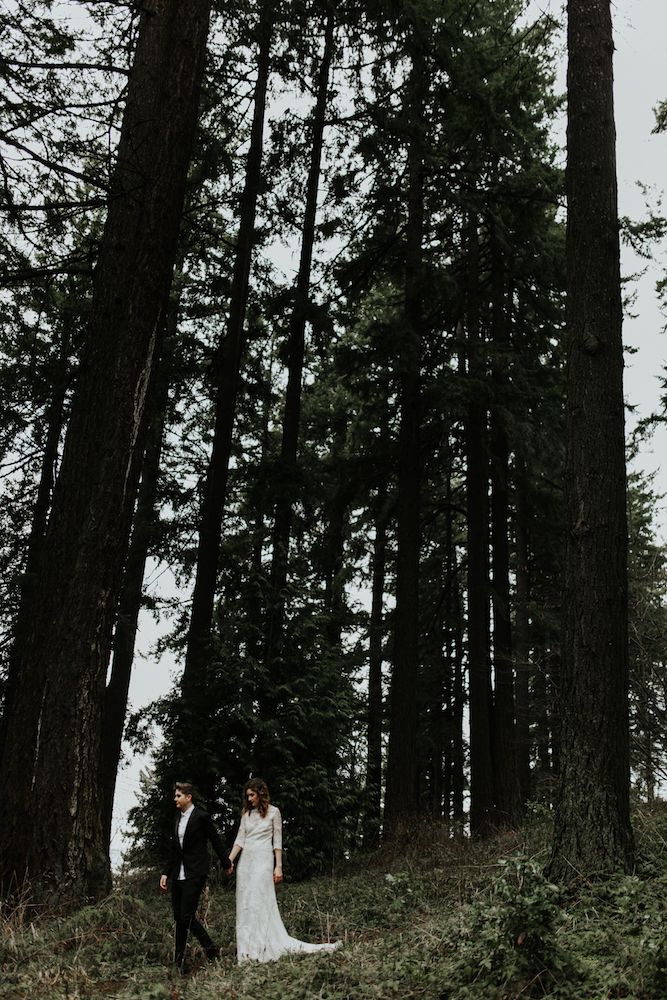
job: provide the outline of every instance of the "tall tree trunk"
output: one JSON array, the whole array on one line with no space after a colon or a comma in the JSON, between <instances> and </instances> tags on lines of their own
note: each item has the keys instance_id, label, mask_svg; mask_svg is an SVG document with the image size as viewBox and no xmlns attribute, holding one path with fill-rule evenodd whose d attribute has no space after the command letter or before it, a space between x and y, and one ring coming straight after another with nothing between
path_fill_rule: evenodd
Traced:
<instances>
[{"instance_id":1,"label":"tall tree trunk","mask_svg":"<svg viewBox=\"0 0 667 1000\"><path fill-rule=\"evenodd\" d=\"M311 153L306 188L306 196L299 266L296 282L294 305L290 319L288 342L288 376L283 416L281 450L275 486L277 491L272 539L272 557L264 659L268 686L273 688L280 683L280 665L289 551L298 468L298 451L301 409L302 378L305 352L305 333L310 301L310 280L313 254L325 124L329 93L329 77L334 48L335 17L331 9L327 16L324 35L324 47L318 75L316 104L313 112ZM260 710L263 716L264 746L258 746L258 766L265 775L274 771L276 748L274 738L276 703L271 694L265 693Z\"/></svg>"},{"instance_id":2,"label":"tall tree trunk","mask_svg":"<svg viewBox=\"0 0 667 1000\"><path fill-rule=\"evenodd\" d=\"M613 42L610 0L568 0L568 157L566 175L568 210L567 235L567 453L565 474L567 533L565 564L565 632L560 690L561 730L561 772L555 815L552 874L559 878L602 876L633 865L633 839L629 811L628 646L626 480L625 474L622 327L612 71Z\"/></svg>"},{"instance_id":3,"label":"tall tree trunk","mask_svg":"<svg viewBox=\"0 0 667 1000\"><path fill-rule=\"evenodd\" d=\"M530 713L529 690L530 667L529 658L529 606L528 533L529 515L527 491L527 477L524 460L517 456L515 482L515 521L516 558L515 575L516 583L514 644L516 691L516 744L517 770L522 806L526 805L530 797Z\"/></svg>"},{"instance_id":4,"label":"tall tree trunk","mask_svg":"<svg viewBox=\"0 0 667 1000\"><path fill-rule=\"evenodd\" d=\"M195 578L182 684L182 721L179 730L179 747L175 749L182 763L203 795L210 801L214 799L217 770L214 761L204 762L198 757L196 733L204 723L200 714L207 707L206 681L219 561L223 518L227 495L228 474L240 378L246 341L245 323L257 204L260 188L266 99L269 76L274 7L266 0L262 6L258 28L257 74L254 91L254 107L244 187L240 201L239 224L226 330L216 353L214 368L216 385L214 434L203 494L199 525Z\"/></svg>"},{"instance_id":5,"label":"tall tree trunk","mask_svg":"<svg viewBox=\"0 0 667 1000\"><path fill-rule=\"evenodd\" d=\"M464 825L464 795L465 785L464 762L464 743L463 728L465 695L464 690L464 667L463 620L461 590L455 556L453 569L454 577L452 626L453 632L453 699L452 706L453 722L451 795L452 801L451 811L453 828L456 834L462 834Z\"/></svg>"},{"instance_id":6,"label":"tall tree trunk","mask_svg":"<svg viewBox=\"0 0 667 1000\"><path fill-rule=\"evenodd\" d=\"M57 465L59 443L63 427L65 398L70 377L68 363L69 337L63 331L53 375L53 391L46 418L46 434L40 472L40 478L33 513L25 565L22 577L19 604L5 685L2 715L0 719L0 760L3 756L6 735L13 712L14 700L19 682L21 659L26 638L29 633L32 619L32 602L44 541Z\"/></svg>"},{"instance_id":7,"label":"tall tree trunk","mask_svg":"<svg viewBox=\"0 0 667 1000\"><path fill-rule=\"evenodd\" d=\"M254 515L253 521L251 569L253 576L253 597L257 607L261 607L264 599L265 570L262 557L267 533L267 523L271 512L270 459L270 431L272 407L272 387L274 383L275 351L275 343L272 338L264 386L264 398L261 425L261 452L258 467L258 479L253 499ZM254 623L249 639L248 657L255 667L261 663L264 647L263 623L259 615ZM252 705L248 705L248 718L253 714Z\"/></svg>"},{"instance_id":8,"label":"tall tree trunk","mask_svg":"<svg viewBox=\"0 0 667 1000\"><path fill-rule=\"evenodd\" d=\"M394 617L393 665L391 685L385 808L385 834L392 837L416 811L418 806L416 731L418 718L419 632L420 527L421 469L420 440L421 410L421 351L423 275L422 247L424 223L424 175L423 152L425 128L424 111L426 80L426 70L418 39L414 36L410 85L412 134L408 152L408 207L406 228L404 316L398 349L398 370L400 417L398 452L396 603Z\"/></svg>"},{"instance_id":9,"label":"tall tree trunk","mask_svg":"<svg viewBox=\"0 0 667 1000\"><path fill-rule=\"evenodd\" d=\"M551 802L553 798L552 779L552 767L550 746L549 684L548 686L550 652L546 648L541 651L541 655L537 660L534 671L534 695L536 767L535 771L534 794L539 801Z\"/></svg>"},{"instance_id":10,"label":"tall tree trunk","mask_svg":"<svg viewBox=\"0 0 667 1000\"><path fill-rule=\"evenodd\" d=\"M456 738L455 700L454 689L455 633L454 620L455 556L453 536L453 525L455 514L452 504L452 471L450 458L446 474L446 524L442 555L439 560L442 595L436 626L437 639L435 653L440 659L440 672L437 695L432 704L432 734L433 756L432 795L432 814L435 820L443 817L449 822L452 791L453 748Z\"/></svg>"},{"instance_id":11,"label":"tall tree trunk","mask_svg":"<svg viewBox=\"0 0 667 1000\"><path fill-rule=\"evenodd\" d=\"M210 7L208 0L191 0L186 19L179 5L158 3L142 14L124 115L105 229L95 274L90 324L36 583L32 625L21 656L19 679L3 757L1 787L6 809L1 832L2 882L6 890L27 879L44 886L53 879L59 893L79 898L99 895L109 887L109 865L102 832L99 769L102 704L114 616L119 594L139 471L145 406L162 312L166 306L176 251L186 180L198 114L198 102L205 61Z\"/></svg>"},{"instance_id":12,"label":"tall tree trunk","mask_svg":"<svg viewBox=\"0 0 667 1000\"><path fill-rule=\"evenodd\" d=\"M561 740L562 732L561 709L561 670L562 664L561 643L552 648L547 659L548 669L547 679L548 683L547 703L550 740L550 755L552 782L551 800L553 804L556 797L556 788L560 774L561 760Z\"/></svg>"},{"instance_id":13,"label":"tall tree trunk","mask_svg":"<svg viewBox=\"0 0 667 1000\"><path fill-rule=\"evenodd\" d=\"M382 482L378 488L376 501L375 530L372 558L372 591L369 636L369 661L367 727L367 756L364 839L364 847L372 849L379 843L381 822L383 702L382 691L382 667L385 631L383 606L386 581L387 541L387 484Z\"/></svg>"},{"instance_id":14,"label":"tall tree trunk","mask_svg":"<svg viewBox=\"0 0 667 1000\"><path fill-rule=\"evenodd\" d=\"M137 503L119 602L114 635L110 676L105 690L103 711L100 778L102 799L102 820L104 841L108 849L111 840L113 805L126 716L138 621L141 606L144 574L148 550L155 527L157 491L169 386L170 366L170 347L176 332L178 303L172 300L167 311L165 343L151 390L148 405L149 421Z\"/></svg>"},{"instance_id":15,"label":"tall tree trunk","mask_svg":"<svg viewBox=\"0 0 667 1000\"><path fill-rule=\"evenodd\" d=\"M469 269L467 313L470 394L465 431L466 463L466 501L468 568L467 578L468 606L468 649L470 740L470 825L472 834L483 833L494 825L494 800L491 732L491 687L489 657L488 519L488 478L486 405L480 394L480 382L484 374L479 313L479 248L476 222L471 218L468 230L468 247Z\"/></svg>"},{"instance_id":16,"label":"tall tree trunk","mask_svg":"<svg viewBox=\"0 0 667 1000\"><path fill-rule=\"evenodd\" d=\"M443 798L446 793L447 813L449 805L448 771L447 767L450 731L451 679L449 672L449 637L447 631L448 589L449 582L446 564L446 540L441 553L433 556L425 589L434 597L433 605L429 609L430 624L424 628L424 678L423 682L427 752L422 768L429 778L428 790L430 813L434 820L441 820L443 813Z\"/></svg>"},{"instance_id":17,"label":"tall tree trunk","mask_svg":"<svg viewBox=\"0 0 667 1000\"><path fill-rule=\"evenodd\" d=\"M434 671L435 689L429 703L430 755L430 798L431 816L435 821L443 818L443 808L445 817L449 817L451 745L451 676L449 672L449 650L444 648L446 642L442 619L436 626L436 634L442 641L443 647L433 649L434 657L432 667Z\"/></svg>"},{"instance_id":18,"label":"tall tree trunk","mask_svg":"<svg viewBox=\"0 0 667 1000\"><path fill-rule=\"evenodd\" d=\"M490 224L491 255L492 333L494 352L492 368L495 397L490 413L492 586L494 690L493 723L493 750L496 823L513 826L520 814L520 795L516 765L516 744L510 598L509 481L509 442L505 419L508 354L508 318L506 310L504 270L495 223Z\"/></svg>"},{"instance_id":19,"label":"tall tree trunk","mask_svg":"<svg viewBox=\"0 0 667 1000\"><path fill-rule=\"evenodd\" d=\"M347 510L355 491L355 483L352 477L340 475L341 462L347 433L347 415L337 418L330 460L332 472L329 488L331 492L326 512L327 526L327 534L325 544L323 573L325 586L324 604L328 619L326 634L331 650L340 651L344 609L345 608L343 574Z\"/></svg>"}]
</instances>

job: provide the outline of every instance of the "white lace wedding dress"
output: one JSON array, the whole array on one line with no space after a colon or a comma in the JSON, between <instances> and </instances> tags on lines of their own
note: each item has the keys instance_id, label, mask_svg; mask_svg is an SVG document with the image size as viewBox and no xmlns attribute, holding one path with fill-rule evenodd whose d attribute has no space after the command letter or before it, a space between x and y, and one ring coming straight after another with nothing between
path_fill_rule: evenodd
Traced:
<instances>
[{"instance_id":1,"label":"white lace wedding dress","mask_svg":"<svg viewBox=\"0 0 667 1000\"><path fill-rule=\"evenodd\" d=\"M274 848L282 849L282 824L280 811L270 804L266 817L262 817L257 808L243 813L235 843L243 849L237 863L236 886L236 934L238 963L249 960L264 962L274 960L287 953L309 953L335 950L340 943L310 944L290 937L283 924L278 908L273 878L274 860Z\"/></svg>"}]
</instances>

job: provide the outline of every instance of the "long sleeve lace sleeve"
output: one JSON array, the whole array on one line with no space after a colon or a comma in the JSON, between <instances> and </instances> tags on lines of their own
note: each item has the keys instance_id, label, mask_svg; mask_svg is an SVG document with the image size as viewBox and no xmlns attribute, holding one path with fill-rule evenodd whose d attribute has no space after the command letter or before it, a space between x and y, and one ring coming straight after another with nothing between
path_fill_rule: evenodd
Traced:
<instances>
[{"instance_id":1,"label":"long sleeve lace sleeve","mask_svg":"<svg viewBox=\"0 0 667 1000\"><path fill-rule=\"evenodd\" d=\"M282 821L281 814L278 808L275 808L272 819L273 841L273 848L282 850Z\"/></svg>"},{"instance_id":2,"label":"long sleeve lace sleeve","mask_svg":"<svg viewBox=\"0 0 667 1000\"><path fill-rule=\"evenodd\" d=\"M237 834L234 843L241 848L243 848L245 844L246 832L246 813L244 812L241 817Z\"/></svg>"}]
</instances>

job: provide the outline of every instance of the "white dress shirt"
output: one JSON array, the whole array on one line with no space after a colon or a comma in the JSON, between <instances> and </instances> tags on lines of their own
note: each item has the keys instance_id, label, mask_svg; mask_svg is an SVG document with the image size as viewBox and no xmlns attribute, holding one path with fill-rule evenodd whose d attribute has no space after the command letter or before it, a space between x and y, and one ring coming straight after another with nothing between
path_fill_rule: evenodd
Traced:
<instances>
[{"instance_id":1,"label":"white dress shirt","mask_svg":"<svg viewBox=\"0 0 667 1000\"><path fill-rule=\"evenodd\" d=\"M182 851L183 846L185 831L191 814L194 808L194 804L191 804L188 809L181 813L179 821L177 834ZM183 862L181 863L178 879L183 881L186 877Z\"/></svg>"}]
</instances>

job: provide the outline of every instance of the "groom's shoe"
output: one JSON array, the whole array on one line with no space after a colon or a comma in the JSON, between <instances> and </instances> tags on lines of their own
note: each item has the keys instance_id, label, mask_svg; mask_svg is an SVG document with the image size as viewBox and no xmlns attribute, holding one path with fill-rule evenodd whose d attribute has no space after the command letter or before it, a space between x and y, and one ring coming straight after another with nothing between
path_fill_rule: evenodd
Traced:
<instances>
[{"instance_id":1,"label":"groom's shoe","mask_svg":"<svg viewBox=\"0 0 667 1000\"><path fill-rule=\"evenodd\" d=\"M206 958L210 962L218 961L221 957L221 949L216 946L211 946L205 949Z\"/></svg>"},{"instance_id":2,"label":"groom's shoe","mask_svg":"<svg viewBox=\"0 0 667 1000\"><path fill-rule=\"evenodd\" d=\"M179 959L175 959L173 966L175 973L182 976L188 975L191 970L189 964L185 962L184 957Z\"/></svg>"}]
</instances>

